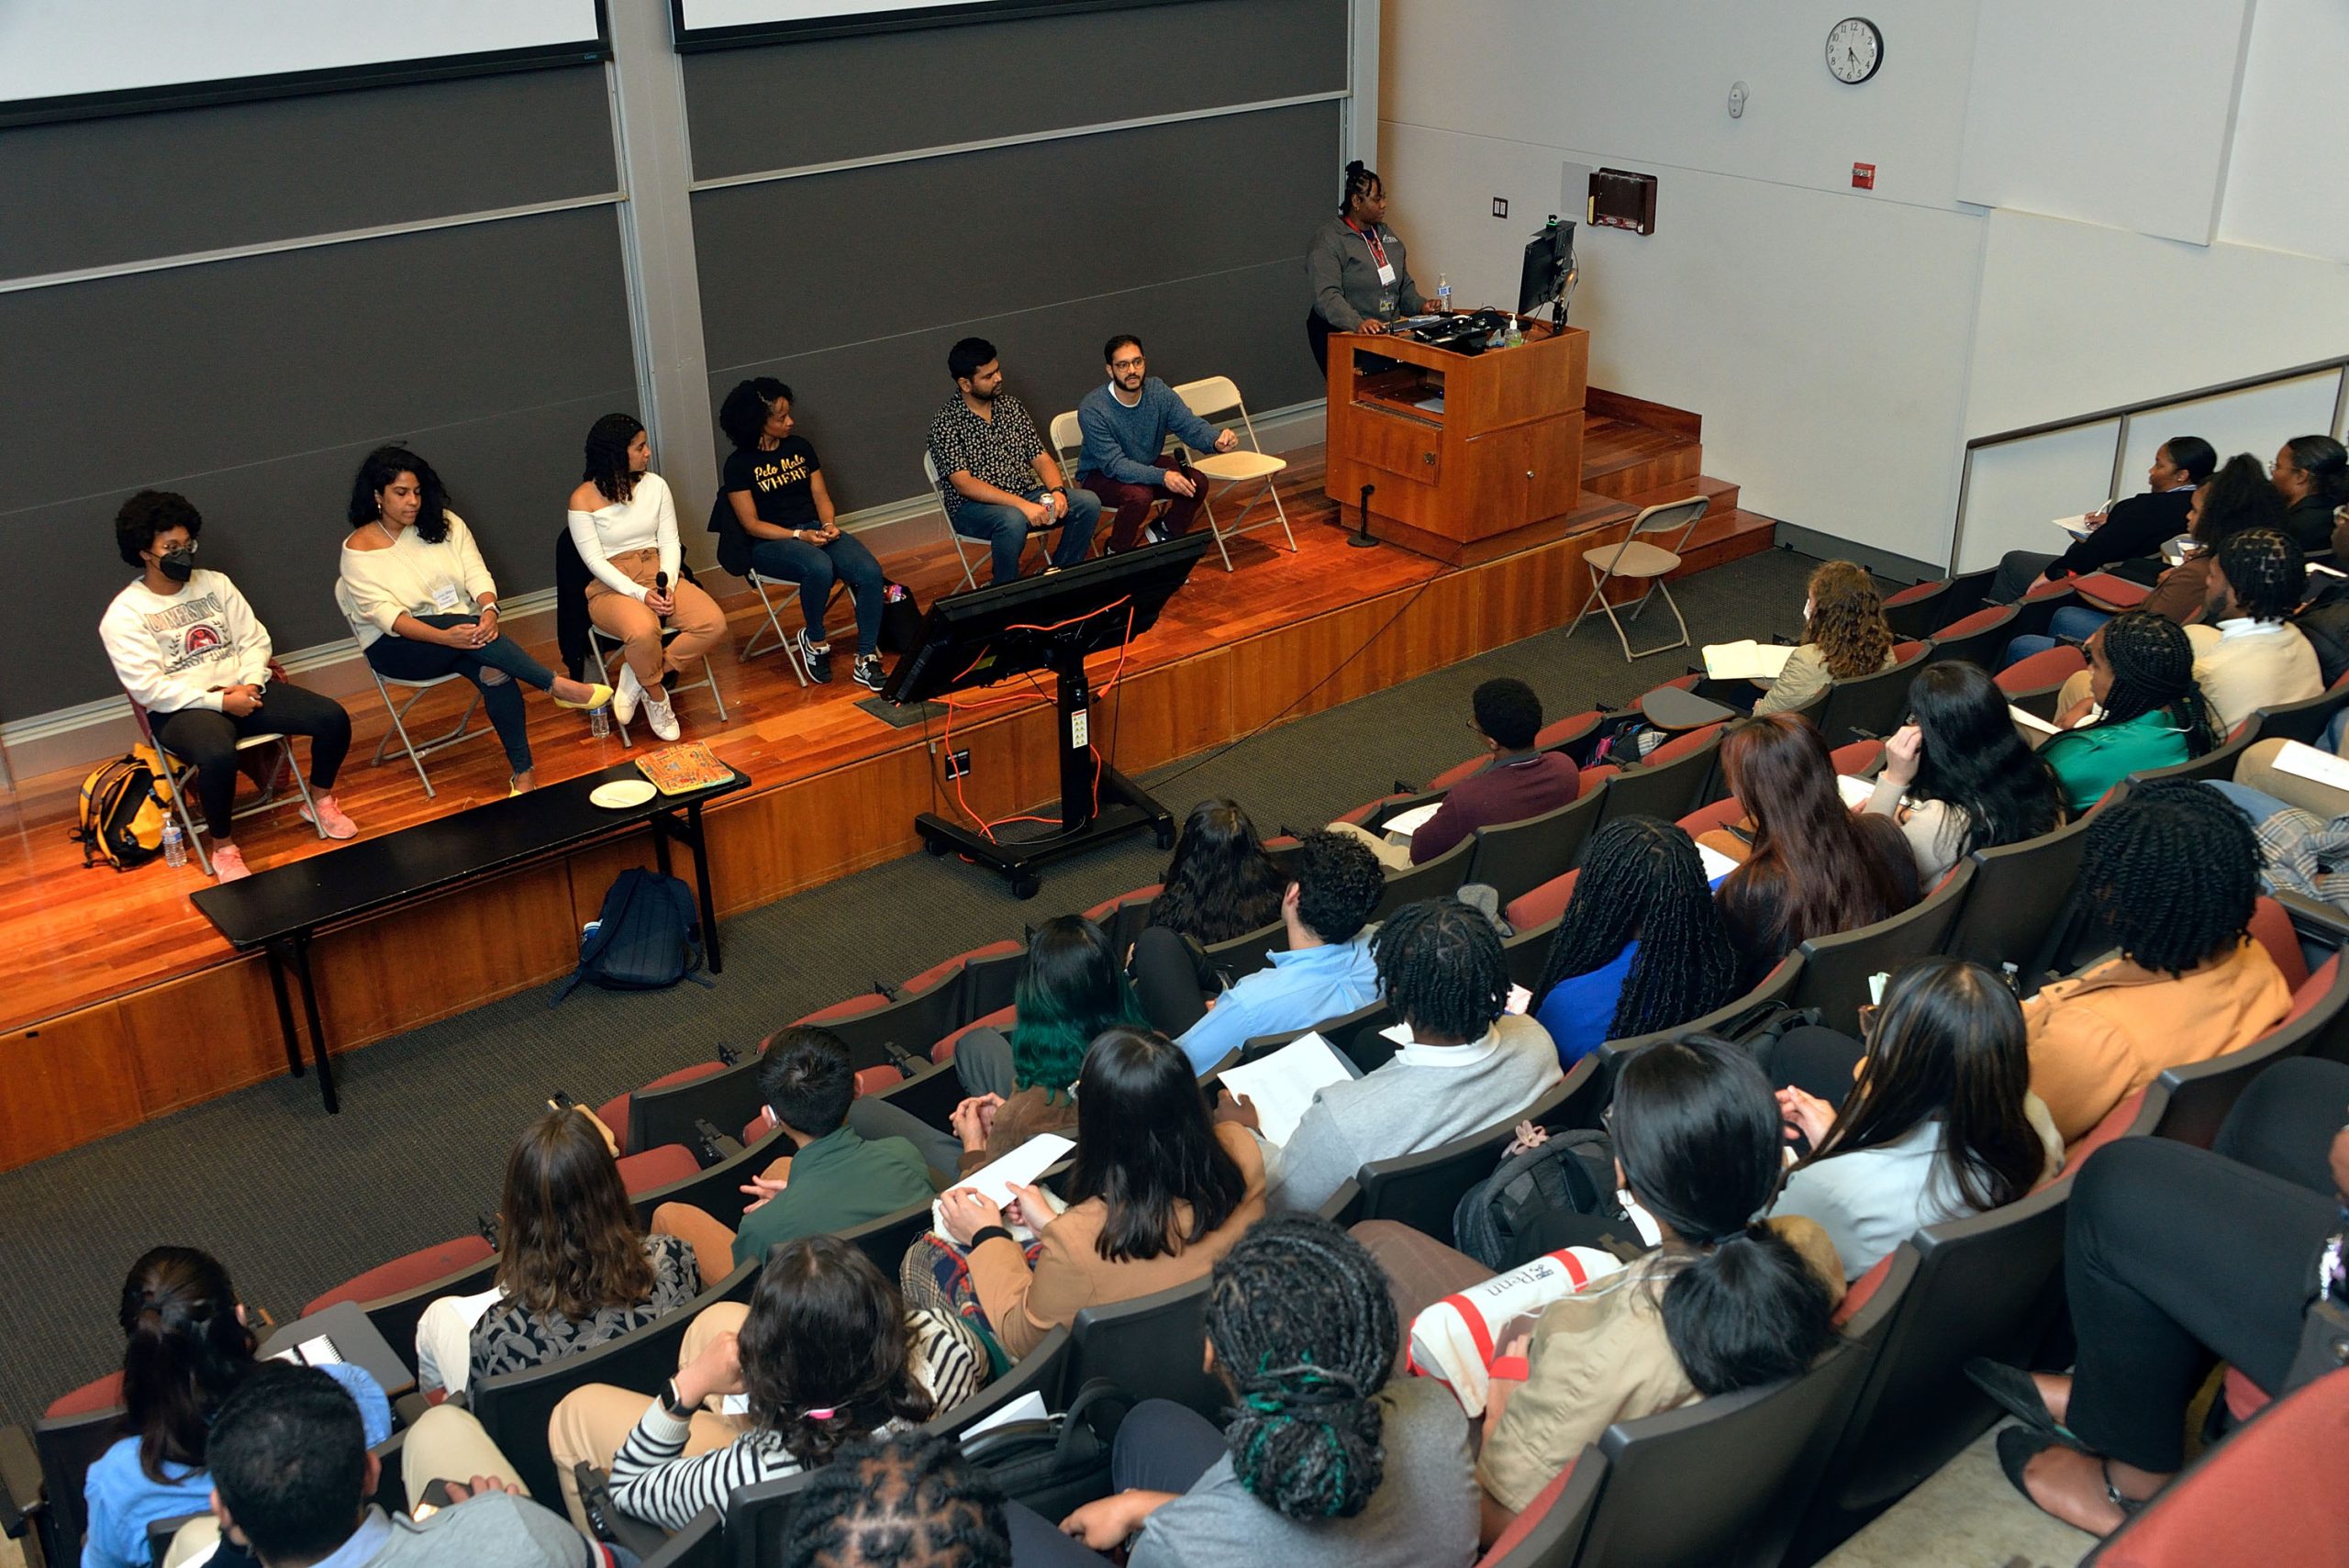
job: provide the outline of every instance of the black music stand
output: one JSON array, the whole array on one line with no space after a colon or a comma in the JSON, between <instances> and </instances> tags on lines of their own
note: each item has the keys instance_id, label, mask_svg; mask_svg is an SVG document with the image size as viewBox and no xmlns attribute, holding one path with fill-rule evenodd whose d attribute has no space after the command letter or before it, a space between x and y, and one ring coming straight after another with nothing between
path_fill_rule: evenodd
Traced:
<instances>
[{"instance_id":1,"label":"black music stand","mask_svg":"<svg viewBox=\"0 0 2349 1568\"><path fill-rule=\"evenodd\" d=\"M1091 693L1084 660L1146 631L1213 541L1208 530L1198 529L1175 539L1039 576L949 596L931 606L916 650L895 668L881 695L894 704L918 702L1044 670L1056 676L1061 788L1058 825L1041 824L1032 837L993 836L924 812L915 818L918 831L932 855L958 853L1007 877L1016 897L1030 898L1040 890L1037 866L1146 826L1154 829L1161 849L1171 847L1174 831L1172 816L1141 788L1105 761L1097 763L1090 746Z\"/></svg>"}]
</instances>

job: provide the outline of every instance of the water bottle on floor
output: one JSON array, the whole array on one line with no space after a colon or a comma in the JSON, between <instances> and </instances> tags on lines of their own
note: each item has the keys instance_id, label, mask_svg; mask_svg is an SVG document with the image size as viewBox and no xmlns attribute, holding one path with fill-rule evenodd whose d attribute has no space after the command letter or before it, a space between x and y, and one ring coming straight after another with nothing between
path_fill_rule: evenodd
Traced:
<instances>
[{"instance_id":1,"label":"water bottle on floor","mask_svg":"<svg viewBox=\"0 0 2349 1568\"><path fill-rule=\"evenodd\" d=\"M599 705L590 711L589 720L591 736L599 740L608 737L611 728L608 705Z\"/></svg>"},{"instance_id":2,"label":"water bottle on floor","mask_svg":"<svg viewBox=\"0 0 2349 1568\"><path fill-rule=\"evenodd\" d=\"M176 820L166 819L161 839L161 852L166 864L174 868L185 866L188 858L184 837Z\"/></svg>"}]
</instances>

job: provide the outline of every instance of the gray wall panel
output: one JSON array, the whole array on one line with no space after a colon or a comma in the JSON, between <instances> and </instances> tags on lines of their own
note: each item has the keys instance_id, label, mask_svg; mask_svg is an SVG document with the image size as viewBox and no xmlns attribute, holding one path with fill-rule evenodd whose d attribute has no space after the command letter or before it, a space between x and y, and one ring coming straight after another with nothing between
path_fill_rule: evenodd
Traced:
<instances>
[{"instance_id":1,"label":"gray wall panel","mask_svg":"<svg viewBox=\"0 0 2349 1568\"><path fill-rule=\"evenodd\" d=\"M42 600L59 606L62 628L21 616L0 624L0 658L43 710L108 695L114 685L94 630L96 614L127 575L111 542L111 518L122 497L143 485L184 491L206 515L206 562L233 573L283 648L306 646L342 635L329 595L351 473L365 449L390 438L407 440L444 474L508 593L551 584L551 539L577 471L579 442L596 416L638 404L617 227L612 211L598 207L0 295L0 339L9 343L12 374L0 384L0 424L17 434L17 459L0 472L0 551L45 565Z\"/></svg>"},{"instance_id":2,"label":"gray wall panel","mask_svg":"<svg viewBox=\"0 0 2349 1568\"><path fill-rule=\"evenodd\" d=\"M1104 379L1100 345L1111 330L1131 330L1145 339L1152 373L1173 384L1218 373L1232 375L1254 410L1299 402L1319 395L1321 383L1306 345L1295 260L1285 258L1231 272L1146 284L1088 302L1084 310L1051 306L961 321L866 342L794 352L730 369L711 381L714 404L744 376L774 375L794 386L800 430L820 451L830 493L843 510L874 506L921 493L920 459L930 417L953 391L943 368L948 346L966 333L987 337L1002 353L1008 389L1029 406L1043 435L1049 421Z\"/></svg>"},{"instance_id":3,"label":"gray wall panel","mask_svg":"<svg viewBox=\"0 0 2349 1568\"><path fill-rule=\"evenodd\" d=\"M31 276L610 192L618 183L602 66L548 70L0 130L0 210L18 219L0 224L0 277Z\"/></svg>"},{"instance_id":4,"label":"gray wall panel","mask_svg":"<svg viewBox=\"0 0 2349 1568\"><path fill-rule=\"evenodd\" d=\"M888 153L1346 88L1348 24L1346 0L1197 0L1192 4L1008 21L692 54L684 60L696 179L875 157Z\"/></svg>"}]
</instances>

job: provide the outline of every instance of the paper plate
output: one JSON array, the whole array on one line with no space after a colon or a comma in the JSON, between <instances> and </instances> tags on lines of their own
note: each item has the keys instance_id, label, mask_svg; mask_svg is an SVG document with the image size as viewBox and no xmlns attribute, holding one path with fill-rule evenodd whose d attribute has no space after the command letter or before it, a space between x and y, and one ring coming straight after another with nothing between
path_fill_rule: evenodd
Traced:
<instances>
[{"instance_id":1,"label":"paper plate","mask_svg":"<svg viewBox=\"0 0 2349 1568\"><path fill-rule=\"evenodd\" d=\"M626 809L641 804L651 799L656 793L654 785L648 781L639 779L610 781L593 791L589 798L593 804L607 809Z\"/></svg>"}]
</instances>

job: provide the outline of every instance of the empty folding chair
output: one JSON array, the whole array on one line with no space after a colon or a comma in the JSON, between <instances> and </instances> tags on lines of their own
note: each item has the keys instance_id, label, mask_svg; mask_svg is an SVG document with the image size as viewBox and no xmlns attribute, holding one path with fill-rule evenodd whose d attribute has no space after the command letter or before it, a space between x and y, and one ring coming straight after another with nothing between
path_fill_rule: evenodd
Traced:
<instances>
[{"instance_id":1,"label":"empty folding chair","mask_svg":"<svg viewBox=\"0 0 2349 1568\"><path fill-rule=\"evenodd\" d=\"M1700 496L1646 507L1631 520L1622 539L1610 551L1603 545L1586 550L1581 559L1591 578L1591 590L1567 631L1570 638L1594 606L1600 607L1616 631L1628 661L1691 645L1686 623L1664 583L1665 576L1682 565L1682 552L1709 507L1709 498ZM1628 619L1637 620L1653 596L1661 594L1680 631L1677 640L1634 651L1617 608L1606 597L1607 589L1618 578L1646 582L1647 587ZM1671 536L1669 548L1650 542L1645 536Z\"/></svg>"},{"instance_id":2,"label":"empty folding chair","mask_svg":"<svg viewBox=\"0 0 2349 1568\"><path fill-rule=\"evenodd\" d=\"M1203 500L1203 512L1228 573L1233 570L1227 541L1244 534L1278 524L1293 555L1298 550L1277 490L1277 477L1287 468L1286 460L1264 453L1236 383L1229 376L1215 376L1182 384L1174 389L1192 414L1205 420L1237 411L1245 442L1230 452L1191 452L1189 465L1209 482L1209 493ZM1219 523L1212 506L1215 497L1251 484L1261 486L1229 527ZM1273 514L1251 524L1247 519L1268 499Z\"/></svg>"}]
</instances>

